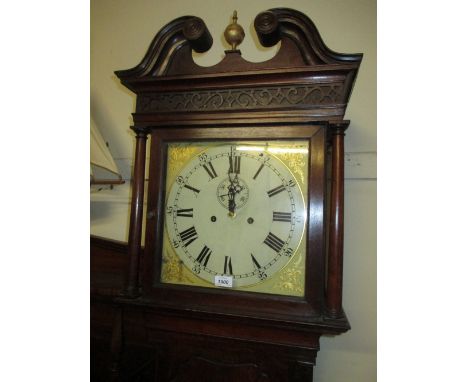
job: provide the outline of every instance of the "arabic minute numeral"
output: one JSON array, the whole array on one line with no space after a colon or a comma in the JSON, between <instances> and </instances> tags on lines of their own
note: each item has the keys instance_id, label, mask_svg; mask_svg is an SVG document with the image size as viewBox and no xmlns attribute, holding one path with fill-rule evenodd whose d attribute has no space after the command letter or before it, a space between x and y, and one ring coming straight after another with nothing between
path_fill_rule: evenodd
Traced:
<instances>
[{"instance_id":1,"label":"arabic minute numeral","mask_svg":"<svg viewBox=\"0 0 468 382\"><path fill-rule=\"evenodd\" d=\"M254 266L255 272L261 281L265 280L267 278L267 274L263 271L262 267L258 262L256 258L255 258L253 254L251 254L251 258Z\"/></svg>"},{"instance_id":2,"label":"arabic minute numeral","mask_svg":"<svg viewBox=\"0 0 468 382\"><path fill-rule=\"evenodd\" d=\"M200 264L195 264L192 269L194 273L199 274L201 270L201 268Z\"/></svg>"},{"instance_id":3,"label":"arabic minute numeral","mask_svg":"<svg viewBox=\"0 0 468 382\"><path fill-rule=\"evenodd\" d=\"M206 153L201 153L203 154L198 155L198 159L199 157L200 162L204 162L206 161L208 157Z\"/></svg>"}]
</instances>

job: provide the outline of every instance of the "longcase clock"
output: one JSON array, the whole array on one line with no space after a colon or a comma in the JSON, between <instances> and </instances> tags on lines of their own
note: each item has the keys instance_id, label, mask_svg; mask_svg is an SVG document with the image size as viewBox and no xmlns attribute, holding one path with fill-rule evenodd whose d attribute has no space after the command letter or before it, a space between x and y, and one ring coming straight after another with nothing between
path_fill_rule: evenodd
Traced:
<instances>
[{"instance_id":1,"label":"longcase clock","mask_svg":"<svg viewBox=\"0 0 468 382\"><path fill-rule=\"evenodd\" d=\"M341 334L351 328L342 307L343 240L343 181L344 133L350 122L343 119L362 55L336 53L327 48L312 21L302 13L291 9L275 8L258 14L253 25L263 46L281 45L277 55L267 62L252 63L243 59L239 47L245 34L235 15L224 33L231 48L220 63L211 67L200 67L192 60L192 51L206 52L214 41L202 19L190 16L176 18L158 32L141 62L135 68L115 72L123 84L138 95L133 117L136 142L127 275L122 296L116 300L112 353L113 364L112 377L116 380L199 381L311 381L321 334ZM147 214L143 216L146 139L151 136ZM140 247L143 228L147 231L143 252Z\"/></svg>"}]
</instances>

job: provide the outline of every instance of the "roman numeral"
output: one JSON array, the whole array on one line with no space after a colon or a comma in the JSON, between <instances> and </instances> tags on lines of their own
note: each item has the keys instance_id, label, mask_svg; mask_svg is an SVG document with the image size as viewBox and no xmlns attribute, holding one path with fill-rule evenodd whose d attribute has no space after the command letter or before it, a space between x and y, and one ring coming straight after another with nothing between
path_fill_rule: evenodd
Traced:
<instances>
[{"instance_id":1,"label":"roman numeral","mask_svg":"<svg viewBox=\"0 0 468 382\"><path fill-rule=\"evenodd\" d=\"M188 189L197 193L201 192L200 191L200 190L193 187L189 185L184 185L184 187Z\"/></svg>"},{"instance_id":2,"label":"roman numeral","mask_svg":"<svg viewBox=\"0 0 468 382\"><path fill-rule=\"evenodd\" d=\"M252 253L251 256L251 257L255 267L258 269L262 267L260 265Z\"/></svg>"},{"instance_id":3,"label":"roman numeral","mask_svg":"<svg viewBox=\"0 0 468 382\"><path fill-rule=\"evenodd\" d=\"M177 216L182 217L193 217L193 208L189 208L191 209L178 209L176 213Z\"/></svg>"},{"instance_id":4,"label":"roman numeral","mask_svg":"<svg viewBox=\"0 0 468 382\"><path fill-rule=\"evenodd\" d=\"M205 245L201 251L196 259L196 261L206 267L212 252L209 248ZM203 261L203 265L202 263Z\"/></svg>"},{"instance_id":5,"label":"roman numeral","mask_svg":"<svg viewBox=\"0 0 468 382\"><path fill-rule=\"evenodd\" d=\"M253 180L256 180L257 177L263 168L264 166L264 164L262 163L253 177Z\"/></svg>"},{"instance_id":6,"label":"roman numeral","mask_svg":"<svg viewBox=\"0 0 468 382\"><path fill-rule=\"evenodd\" d=\"M224 274L228 274L232 275L233 273L232 268L231 257L229 256L225 256L224 269Z\"/></svg>"},{"instance_id":7,"label":"roman numeral","mask_svg":"<svg viewBox=\"0 0 468 382\"><path fill-rule=\"evenodd\" d=\"M286 222L291 222L292 215L291 213L281 212L273 212L273 221Z\"/></svg>"},{"instance_id":8,"label":"roman numeral","mask_svg":"<svg viewBox=\"0 0 468 382\"><path fill-rule=\"evenodd\" d=\"M217 177L217 174L211 162L206 163L208 164L203 164L203 167L206 171L210 177L210 179L215 179L213 178Z\"/></svg>"},{"instance_id":9,"label":"roman numeral","mask_svg":"<svg viewBox=\"0 0 468 382\"><path fill-rule=\"evenodd\" d=\"M281 185L267 192L268 196L271 197L287 189L285 187L284 185Z\"/></svg>"},{"instance_id":10,"label":"roman numeral","mask_svg":"<svg viewBox=\"0 0 468 382\"><path fill-rule=\"evenodd\" d=\"M241 157L239 156L229 156L229 173L233 173L240 174L240 165Z\"/></svg>"},{"instance_id":11,"label":"roman numeral","mask_svg":"<svg viewBox=\"0 0 468 382\"><path fill-rule=\"evenodd\" d=\"M251 256L254 266L258 272L258 275L259 279L263 281L264 280L268 277L266 273L262 270L260 265L252 253Z\"/></svg>"},{"instance_id":12,"label":"roman numeral","mask_svg":"<svg viewBox=\"0 0 468 382\"><path fill-rule=\"evenodd\" d=\"M278 253L280 252L285 242L280 239L276 236L270 232L264 241L264 243Z\"/></svg>"},{"instance_id":13,"label":"roman numeral","mask_svg":"<svg viewBox=\"0 0 468 382\"><path fill-rule=\"evenodd\" d=\"M196 231L194 227L193 226L180 233L180 237L182 241L184 246L186 247L189 245L198 238L197 232Z\"/></svg>"}]
</instances>

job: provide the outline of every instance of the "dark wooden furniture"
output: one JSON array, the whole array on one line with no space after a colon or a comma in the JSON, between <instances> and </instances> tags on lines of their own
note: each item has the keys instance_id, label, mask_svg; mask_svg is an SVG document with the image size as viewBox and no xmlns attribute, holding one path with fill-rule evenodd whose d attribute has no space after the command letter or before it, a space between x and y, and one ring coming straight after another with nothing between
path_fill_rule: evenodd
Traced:
<instances>
[{"instance_id":1,"label":"dark wooden furniture","mask_svg":"<svg viewBox=\"0 0 468 382\"><path fill-rule=\"evenodd\" d=\"M90 247L90 271L91 293L91 320L90 324L91 340L91 379L95 381L105 381L110 379L111 357L111 343L113 323L117 305L114 304L114 299L120 295L122 287L122 282L126 269L126 261L128 250L126 243L117 242L112 240L91 236Z\"/></svg>"},{"instance_id":2,"label":"dark wooden furniture","mask_svg":"<svg viewBox=\"0 0 468 382\"><path fill-rule=\"evenodd\" d=\"M192 60L192 49L202 53L210 48L213 39L201 18L186 16L170 22L156 35L141 63L131 69L116 72L123 85L137 94L136 110L133 116L136 145L128 254L117 261L126 261L123 289L121 296L98 300L103 307L100 316L112 314L112 325L105 327L110 354L102 363L110 366L109 379L136 381L311 381L321 334L339 334L351 328L342 308L343 234L343 185L344 133L350 122L343 118L361 60L362 54L340 54L327 49L311 19L296 10L277 8L258 14L253 25L263 46L272 46L281 41L281 48L274 58L261 64L244 61L239 50L229 50L221 63L211 67L199 67ZM310 172L314 182L309 184L306 291L304 298L229 291L164 284L157 281L161 256L161 238L164 221L164 145L167 140L235 139L298 138L307 138L311 141ZM141 253L146 142L148 134L152 135L145 250ZM95 313L96 322L104 322Z\"/></svg>"}]
</instances>

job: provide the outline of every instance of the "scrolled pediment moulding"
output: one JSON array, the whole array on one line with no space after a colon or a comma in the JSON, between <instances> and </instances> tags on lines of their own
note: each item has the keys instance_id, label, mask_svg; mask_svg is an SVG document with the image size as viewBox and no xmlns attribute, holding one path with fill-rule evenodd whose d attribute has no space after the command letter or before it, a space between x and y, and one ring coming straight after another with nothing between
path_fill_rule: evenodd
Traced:
<instances>
[{"instance_id":1,"label":"scrolled pediment moulding","mask_svg":"<svg viewBox=\"0 0 468 382\"><path fill-rule=\"evenodd\" d=\"M154 38L141 62L133 68L116 72L122 83L137 94L137 106L134 115L135 125L162 124L169 120L173 121L175 115L180 116L180 123L185 122L184 114L204 114L228 111L233 113L231 123L246 110L250 112L248 120L266 120L265 111L272 111L275 118L290 118L290 122L298 122L301 117L311 120L330 120L339 121L343 119L354 81L363 55L336 53L326 46L313 22L301 12L285 8L274 8L259 14L255 19L254 26L260 43L265 47L270 47L281 41L281 47L274 57L264 62L253 63L243 59L240 50L227 50L224 59L216 65L204 68L193 61L192 50L205 53L212 46L213 40L207 26L202 19L192 16L182 16L165 25ZM144 114L152 114L151 119ZM294 109L293 117L290 109Z\"/></svg>"}]
</instances>

